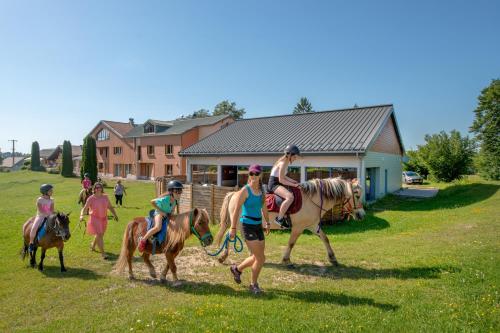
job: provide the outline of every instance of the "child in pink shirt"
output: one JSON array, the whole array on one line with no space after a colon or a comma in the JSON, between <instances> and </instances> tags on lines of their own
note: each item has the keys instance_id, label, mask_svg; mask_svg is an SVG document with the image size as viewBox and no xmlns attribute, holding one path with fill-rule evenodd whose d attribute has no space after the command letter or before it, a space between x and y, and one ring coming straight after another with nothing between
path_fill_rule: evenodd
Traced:
<instances>
[{"instance_id":1,"label":"child in pink shirt","mask_svg":"<svg viewBox=\"0 0 500 333\"><path fill-rule=\"evenodd\" d=\"M29 251L33 252L34 248L34 244L36 233L44 219L54 212L54 200L50 198L53 193L53 186L49 184L43 184L40 188L41 195L37 200L37 214L34 220L30 233L30 238Z\"/></svg>"}]
</instances>

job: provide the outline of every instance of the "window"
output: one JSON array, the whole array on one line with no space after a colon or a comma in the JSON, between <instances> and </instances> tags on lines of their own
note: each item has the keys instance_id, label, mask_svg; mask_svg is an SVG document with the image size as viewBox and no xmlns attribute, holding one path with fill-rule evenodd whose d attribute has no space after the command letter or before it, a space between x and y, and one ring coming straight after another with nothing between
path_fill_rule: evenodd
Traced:
<instances>
[{"instance_id":1,"label":"window","mask_svg":"<svg viewBox=\"0 0 500 333\"><path fill-rule=\"evenodd\" d=\"M102 129L102 130L98 132L97 137L97 141L101 141L108 140L110 138L109 131L106 129Z\"/></svg>"},{"instance_id":2,"label":"window","mask_svg":"<svg viewBox=\"0 0 500 333\"><path fill-rule=\"evenodd\" d=\"M166 164L165 167L165 175L173 175L173 165L171 164Z\"/></svg>"},{"instance_id":3,"label":"window","mask_svg":"<svg viewBox=\"0 0 500 333\"><path fill-rule=\"evenodd\" d=\"M347 168L325 167L306 167L306 180L315 179L313 178L318 178L322 179L332 177L339 177L343 179L352 179L357 177L357 168Z\"/></svg>"},{"instance_id":4,"label":"window","mask_svg":"<svg viewBox=\"0 0 500 333\"><path fill-rule=\"evenodd\" d=\"M168 155L173 155L173 145L165 145L165 154Z\"/></svg>"},{"instance_id":5,"label":"window","mask_svg":"<svg viewBox=\"0 0 500 333\"><path fill-rule=\"evenodd\" d=\"M147 151L148 155L154 155L154 146L152 145L148 145L147 147Z\"/></svg>"},{"instance_id":6,"label":"window","mask_svg":"<svg viewBox=\"0 0 500 333\"><path fill-rule=\"evenodd\" d=\"M145 123L144 129L144 133L153 133L155 132L154 125L153 125L149 123L147 123L146 125Z\"/></svg>"},{"instance_id":7,"label":"window","mask_svg":"<svg viewBox=\"0 0 500 333\"><path fill-rule=\"evenodd\" d=\"M99 148L100 155L103 157L106 157L107 159L108 155L108 148L106 147L104 148Z\"/></svg>"},{"instance_id":8,"label":"window","mask_svg":"<svg viewBox=\"0 0 500 333\"><path fill-rule=\"evenodd\" d=\"M114 147L114 155L121 155L122 153L122 147Z\"/></svg>"}]
</instances>

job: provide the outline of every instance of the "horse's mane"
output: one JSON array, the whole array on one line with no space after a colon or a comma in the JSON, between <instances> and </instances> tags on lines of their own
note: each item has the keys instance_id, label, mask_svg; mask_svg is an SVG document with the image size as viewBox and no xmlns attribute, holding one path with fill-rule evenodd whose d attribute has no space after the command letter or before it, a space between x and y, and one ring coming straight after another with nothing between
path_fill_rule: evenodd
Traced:
<instances>
[{"instance_id":1,"label":"horse's mane","mask_svg":"<svg viewBox=\"0 0 500 333\"><path fill-rule=\"evenodd\" d=\"M351 188L347 185L347 181L340 178L332 178L320 179L316 178L301 184L302 191L306 194L311 196L319 192L321 187L323 197L327 200L343 200L352 196Z\"/></svg>"},{"instance_id":2,"label":"horse's mane","mask_svg":"<svg viewBox=\"0 0 500 333\"><path fill-rule=\"evenodd\" d=\"M169 250L180 244L183 244L185 240L189 237L191 231L190 230L189 217L192 211L193 213L193 225L197 223L200 218L205 217L209 222L209 217L207 212L203 209L199 209L195 208L195 209L187 212L176 215L168 224L167 241L165 248L165 250Z\"/></svg>"}]
</instances>

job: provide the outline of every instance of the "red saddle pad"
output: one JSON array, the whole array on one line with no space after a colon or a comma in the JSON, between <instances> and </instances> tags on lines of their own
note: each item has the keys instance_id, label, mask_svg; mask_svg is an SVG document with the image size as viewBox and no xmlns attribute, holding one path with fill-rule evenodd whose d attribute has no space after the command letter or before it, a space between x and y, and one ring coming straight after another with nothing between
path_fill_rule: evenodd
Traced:
<instances>
[{"instance_id":1,"label":"red saddle pad","mask_svg":"<svg viewBox=\"0 0 500 333\"><path fill-rule=\"evenodd\" d=\"M302 196L300 188L291 187L287 190L291 190L294 196L294 200L287 212L287 214L294 214L298 212L301 208L302 204ZM280 207L283 200L284 199L273 193L267 193L266 196L266 204L268 211L273 212L279 212Z\"/></svg>"}]
</instances>

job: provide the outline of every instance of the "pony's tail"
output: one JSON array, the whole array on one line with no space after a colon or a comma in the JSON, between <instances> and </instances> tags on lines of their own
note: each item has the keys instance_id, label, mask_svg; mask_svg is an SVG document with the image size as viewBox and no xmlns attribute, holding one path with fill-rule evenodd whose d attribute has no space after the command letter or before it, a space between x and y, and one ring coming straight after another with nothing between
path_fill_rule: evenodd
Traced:
<instances>
[{"instance_id":1,"label":"pony's tail","mask_svg":"<svg viewBox=\"0 0 500 333\"><path fill-rule=\"evenodd\" d=\"M25 241L21 249L20 254L21 260L24 260L28 253L28 245Z\"/></svg>"},{"instance_id":2,"label":"pony's tail","mask_svg":"<svg viewBox=\"0 0 500 333\"><path fill-rule=\"evenodd\" d=\"M222 208L221 206L220 221L220 228L215 238L215 241L218 246L220 246L222 241L223 236L224 236L227 229L231 225L231 221L229 209L229 204L231 199L236 192L230 192L228 193L227 193L223 201Z\"/></svg>"},{"instance_id":3,"label":"pony's tail","mask_svg":"<svg viewBox=\"0 0 500 333\"><path fill-rule=\"evenodd\" d=\"M135 246L133 236L133 226L136 222L131 220L128 224L124 232L121 250L120 255L115 266L115 270L120 273L124 271L128 264L128 257L130 256L130 252L135 250Z\"/></svg>"}]
</instances>

